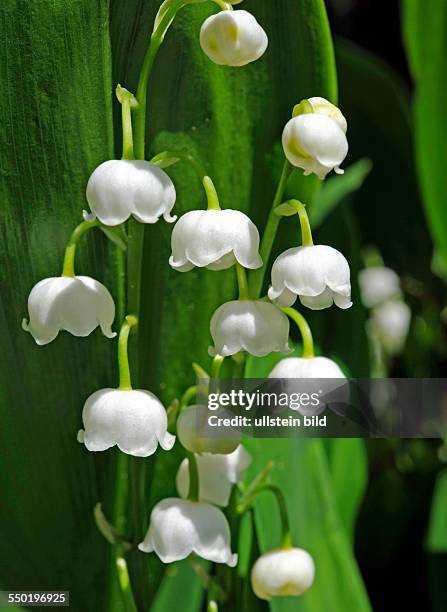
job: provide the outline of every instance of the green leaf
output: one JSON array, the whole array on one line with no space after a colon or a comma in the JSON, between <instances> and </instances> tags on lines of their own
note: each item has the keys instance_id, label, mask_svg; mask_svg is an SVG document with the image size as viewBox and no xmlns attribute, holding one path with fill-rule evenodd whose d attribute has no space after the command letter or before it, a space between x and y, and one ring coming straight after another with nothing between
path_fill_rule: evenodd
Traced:
<instances>
[{"instance_id":1,"label":"green leaf","mask_svg":"<svg viewBox=\"0 0 447 612\"><path fill-rule=\"evenodd\" d=\"M180 562L169 565L166 570L161 584L151 608L151 612L165 612L181 608L182 612L199 612L202 607L204 595L203 589L199 578L194 572L188 559Z\"/></svg>"},{"instance_id":2,"label":"green leaf","mask_svg":"<svg viewBox=\"0 0 447 612\"><path fill-rule=\"evenodd\" d=\"M447 176L445 170L447 163L447 150L445 146L445 135L447 128L447 119L445 111L447 100L447 86L445 76L447 69L447 4L439 0L405 0L403 4L404 10L404 36L407 53L416 88L413 115L416 161L426 214L438 255L443 261L444 273L447 268L447 234L445 230L447 223L447 214L445 204L445 195L447 187Z\"/></svg>"},{"instance_id":3,"label":"green leaf","mask_svg":"<svg viewBox=\"0 0 447 612\"><path fill-rule=\"evenodd\" d=\"M309 216L313 229L315 229L324 222L327 217L345 198L359 189L372 169L371 161L367 159L361 159L348 167L343 175L339 176L331 176L326 180L315 201L309 211Z\"/></svg>"},{"instance_id":4,"label":"green leaf","mask_svg":"<svg viewBox=\"0 0 447 612\"><path fill-rule=\"evenodd\" d=\"M447 553L447 470L443 470L439 474L437 478L433 495L430 519L428 528L427 541L427 548L432 553Z\"/></svg>"},{"instance_id":5,"label":"green leaf","mask_svg":"<svg viewBox=\"0 0 447 612\"><path fill-rule=\"evenodd\" d=\"M353 547L355 523L360 504L366 489L368 473L367 455L364 440L360 439L341 439L335 438L327 441L328 455L328 462L332 480L332 485L337 505L339 517L345 529L349 541Z\"/></svg>"},{"instance_id":6,"label":"green leaf","mask_svg":"<svg viewBox=\"0 0 447 612\"><path fill-rule=\"evenodd\" d=\"M94 524L93 507L100 500L107 505L110 482L105 476L112 466L114 452L94 456L76 441L83 403L91 392L115 383L115 343L96 332L84 340L64 333L48 346L40 347L20 327L21 318L27 316L27 297L33 285L43 278L60 274L64 247L74 226L82 220L86 183L93 167L113 155L111 62L108 1L62 0L55 2L29 2L10 0L0 5L0 34L3 57L0 70L2 89L0 107L2 116L0 193L2 212L0 251L2 278L0 321L2 348L0 360L1 462L0 474L2 541L2 567L0 579L2 589L70 590L72 609L100 609L105 588L107 545ZM95 230L83 238L78 250L77 270L106 284L116 299L120 298L115 279L116 248Z\"/></svg>"}]
</instances>

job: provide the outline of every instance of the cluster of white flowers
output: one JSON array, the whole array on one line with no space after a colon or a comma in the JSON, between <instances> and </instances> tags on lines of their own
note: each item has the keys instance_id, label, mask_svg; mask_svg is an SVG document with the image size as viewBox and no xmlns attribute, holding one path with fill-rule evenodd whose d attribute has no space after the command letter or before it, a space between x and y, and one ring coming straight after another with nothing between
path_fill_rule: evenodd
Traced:
<instances>
[{"instance_id":1,"label":"cluster of white flowers","mask_svg":"<svg viewBox=\"0 0 447 612\"><path fill-rule=\"evenodd\" d=\"M245 271L262 268L259 231L247 215L238 210L221 209L211 178L204 176L203 181L208 200L208 209L190 211L180 217L172 231L170 266L181 273L197 267L218 271L236 267L240 298L220 305L211 318L209 331L214 344L209 349L210 355L218 359L244 352L260 357L273 352L290 353L288 308L299 298L303 306L317 311L335 305L344 310L352 305L349 264L341 253L327 245L313 245L309 222L303 206L297 208L302 228L302 244L279 255L273 265L268 297L251 296ZM77 336L87 336L99 325L104 334L111 339L115 308L110 292L99 281L74 274L74 257L78 238L90 227L116 228L132 217L141 223L154 224L162 217L168 222L175 222L178 217L171 215L176 199L175 187L166 172L155 164L144 160L123 159L105 161L96 168L88 181L86 196L90 209L67 246L62 276L42 280L33 288L29 297L29 322L22 323L38 344L46 344L55 339L61 329ZM228 505L233 486L241 481L251 458L242 445L240 432L232 430L218 436L209 431L207 407L200 405L181 405L175 425L178 438L188 455L179 466L176 480L179 497L163 499L151 511L149 530L138 548L144 552L155 552L164 563L171 563L194 553L210 561L235 566L238 555L232 553L228 520L220 508ZM122 326L119 341L120 387L97 390L86 400L82 415L84 428L78 432L78 439L90 451L104 451L115 446L128 455L147 457L155 453L159 445L168 452L177 439L168 430L167 412L157 397L149 391L131 388L127 341L131 327L137 324L135 317L128 316ZM338 108L323 98L315 97L300 103L284 128L282 142L288 163L322 179L332 170L338 173L348 151L346 120ZM250 12L232 9L234 1L204 22L200 34L200 44L207 56L218 65L243 66L261 57L269 44L266 33ZM314 562L305 550L284 546L261 555L254 565L251 578L254 591L262 599L285 595L300 595L310 587L314 578ZM336 363L324 357L315 357L309 330L303 358L285 358L270 372L270 378L345 378ZM122 104L128 103L132 94L121 88ZM378 327L381 314L375 315Z\"/></svg>"},{"instance_id":2,"label":"cluster of white flowers","mask_svg":"<svg viewBox=\"0 0 447 612\"><path fill-rule=\"evenodd\" d=\"M375 337L383 351L390 356L397 355L403 350L410 326L411 318L411 311L407 304L403 301L401 287L400 278L392 269L382 266L376 266L363 269L359 274L358 278L362 301L365 307L372 309L370 318L366 325L369 333Z\"/></svg>"}]
</instances>

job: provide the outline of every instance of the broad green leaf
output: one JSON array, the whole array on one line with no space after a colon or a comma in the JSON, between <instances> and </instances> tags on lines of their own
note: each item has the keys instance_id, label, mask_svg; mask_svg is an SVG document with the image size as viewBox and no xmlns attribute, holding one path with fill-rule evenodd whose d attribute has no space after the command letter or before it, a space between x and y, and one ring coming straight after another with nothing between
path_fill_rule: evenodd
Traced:
<instances>
[{"instance_id":1,"label":"broad green leaf","mask_svg":"<svg viewBox=\"0 0 447 612\"><path fill-rule=\"evenodd\" d=\"M329 468L339 516L349 541L353 547L355 524L359 507L366 489L368 469L366 449L364 439L343 439L335 438L327 441Z\"/></svg>"},{"instance_id":2,"label":"broad green leaf","mask_svg":"<svg viewBox=\"0 0 447 612\"><path fill-rule=\"evenodd\" d=\"M413 115L416 161L427 218L439 257L442 262L443 276L447 279L447 214L445 204L445 195L447 187L447 178L445 170L447 163L447 151L444 137L447 127L445 112L447 100L447 87L445 76L447 69L447 4L441 0L405 0L403 4L404 10L404 37L409 61L416 87Z\"/></svg>"},{"instance_id":3,"label":"broad green leaf","mask_svg":"<svg viewBox=\"0 0 447 612\"><path fill-rule=\"evenodd\" d=\"M447 553L447 470L444 470L438 474L433 495L430 520L428 528L427 541L427 548L432 553Z\"/></svg>"},{"instance_id":4,"label":"broad green leaf","mask_svg":"<svg viewBox=\"0 0 447 612\"><path fill-rule=\"evenodd\" d=\"M199 578L194 572L189 560L185 560L168 566L166 570L161 584L151 608L151 612L165 612L176 609L181 608L182 612L199 612L202 608L204 593L203 588ZM206 565L203 570L206 571Z\"/></svg>"},{"instance_id":5,"label":"broad green leaf","mask_svg":"<svg viewBox=\"0 0 447 612\"><path fill-rule=\"evenodd\" d=\"M104 588L108 546L95 527L92 508L100 500L107 506L108 473L114 453L93 455L76 442L84 399L96 389L115 384L115 343L97 332L83 340L64 333L48 346L38 348L31 336L21 330L21 318L27 316L27 297L33 285L44 277L60 275L64 247L72 228L82 220L86 182L94 166L113 155L112 88L108 1L62 0L55 2L29 2L10 0L0 5L0 34L2 51L0 108L2 117L0 195L2 216L0 250L2 269L0 321L2 344L0 369L1 453L0 484L1 495L0 520L2 527L0 587L4 589L70 589L72 607L77 610L100 609ZM79 273L90 275L107 284L116 299L120 298L115 278L116 248L96 229L81 242L76 266Z\"/></svg>"}]
</instances>

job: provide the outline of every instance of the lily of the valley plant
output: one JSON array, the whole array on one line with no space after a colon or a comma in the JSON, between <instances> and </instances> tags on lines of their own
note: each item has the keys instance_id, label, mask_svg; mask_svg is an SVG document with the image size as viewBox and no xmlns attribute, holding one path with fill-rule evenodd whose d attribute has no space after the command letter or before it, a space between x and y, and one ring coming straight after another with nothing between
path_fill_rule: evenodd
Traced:
<instances>
[{"instance_id":1,"label":"lily of the valley plant","mask_svg":"<svg viewBox=\"0 0 447 612\"><path fill-rule=\"evenodd\" d=\"M230 524L225 511L230 502L240 516L250 511L261 493L273 493L282 519L282 537L274 550L264 551L250 570L254 593L261 599L283 596L299 596L312 586L317 559L313 560L311 553L293 546L286 501L280 489L268 483L268 474L256 476L250 485L244 486L244 473L251 461L239 431L228 431L217 437L209 436L206 407L199 402L196 384L189 387L180 399L173 398L169 411L149 389L133 389L132 362L128 355L129 333L136 332L145 312L139 312L135 278L131 278L127 299L129 314L118 325L118 386L96 390L85 401L78 439L88 451L101 452L116 446L123 454L146 458L162 449L169 452L176 441L185 450L176 481L179 496L162 499L151 508L137 508L139 514L150 516L148 533L136 533L130 543L109 524L106 532L116 551L131 550L133 555L156 554L163 563L171 563L192 556L233 568L237 563L237 541L230 535L237 532L237 525ZM184 274L195 268L206 268L218 276L220 270L233 268L237 277L239 296L219 306L210 320L210 375L216 380L225 357L239 365L246 353L260 357L272 352L289 353L289 318L299 327L303 341L303 357L286 357L269 373L272 378L345 378L339 366L328 358L315 355L311 331L303 316L291 307L298 299L307 309L325 309L334 304L343 310L351 306L350 270L346 258L330 245L314 245L305 205L297 200L283 201L287 180L281 180L266 228L277 227L278 217L298 217L301 231L298 243L277 257L271 271L271 285L266 296L262 289L276 231L266 231L262 237L254 223L231 202L231 209L221 204L211 177L197 165L207 206L183 214L172 228L170 260L158 262ZM94 169L86 186L87 212L67 243L61 277L44 278L31 291L28 302L29 319L22 324L39 345L51 343L62 329L76 336L88 336L98 325L106 337L114 338L115 303L107 288L96 279L75 275L75 254L80 237L91 228L99 228L115 240L125 235L123 224L128 224L128 246L134 261L141 261L141 224L175 223L176 189L164 168L185 158L180 151L165 151L150 160L145 159L146 141L147 86L153 61L174 18L182 6L204 0L165 0L157 16L135 95L119 85L116 94L122 110L123 158L107 160ZM339 174L348 150L346 119L336 106L317 95L297 104L283 131L284 166L283 177L289 177L295 167L322 180L331 170ZM218 11L203 23L198 42L209 61L219 65L241 67L262 57L268 48L267 34L252 14L221 0L213 0ZM205 580L215 610L225 598L225 586L211 569ZM126 579L119 581L129 601L129 586L137 590L140 577L133 575L132 564ZM121 575L129 570L121 553L116 553ZM377 313L375 326L379 330L387 313ZM133 512L139 502L138 495L128 501Z\"/></svg>"}]
</instances>

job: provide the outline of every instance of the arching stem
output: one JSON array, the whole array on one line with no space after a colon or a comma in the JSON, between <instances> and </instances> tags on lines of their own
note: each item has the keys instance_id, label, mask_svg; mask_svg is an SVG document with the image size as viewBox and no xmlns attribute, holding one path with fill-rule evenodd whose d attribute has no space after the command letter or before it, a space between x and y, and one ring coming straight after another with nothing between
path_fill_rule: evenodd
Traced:
<instances>
[{"instance_id":1,"label":"arching stem","mask_svg":"<svg viewBox=\"0 0 447 612\"><path fill-rule=\"evenodd\" d=\"M302 245L305 246L313 246L313 241L311 228L309 220L305 206L300 202L296 201L297 210L300 222L301 229Z\"/></svg>"},{"instance_id":2,"label":"arching stem","mask_svg":"<svg viewBox=\"0 0 447 612\"><path fill-rule=\"evenodd\" d=\"M131 390L132 388L128 352L128 341L130 330L137 325L137 318L132 315L127 315L120 331L118 345L119 384L119 390Z\"/></svg>"},{"instance_id":3,"label":"arching stem","mask_svg":"<svg viewBox=\"0 0 447 612\"><path fill-rule=\"evenodd\" d=\"M246 272L245 268L237 262L236 265L236 269L237 279L239 291L239 300L250 300L249 290Z\"/></svg>"},{"instance_id":4,"label":"arching stem","mask_svg":"<svg viewBox=\"0 0 447 612\"><path fill-rule=\"evenodd\" d=\"M310 327L305 319L301 313L292 308L282 308L282 311L290 318L295 322L299 329L302 337L303 343L303 358L312 358L315 356L314 349L314 345L312 333Z\"/></svg>"},{"instance_id":5,"label":"arching stem","mask_svg":"<svg viewBox=\"0 0 447 612\"><path fill-rule=\"evenodd\" d=\"M208 210L221 210L218 196L214 184L212 180L209 176L205 176L202 181L206 193L208 206Z\"/></svg>"},{"instance_id":6,"label":"arching stem","mask_svg":"<svg viewBox=\"0 0 447 612\"><path fill-rule=\"evenodd\" d=\"M66 247L65 252L63 265L62 276L71 277L75 276L74 264L77 244L80 238L90 229L94 227L97 227L101 224L96 220L94 221L84 221L77 226L72 233Z\"/></svg>"}]
</instances>

